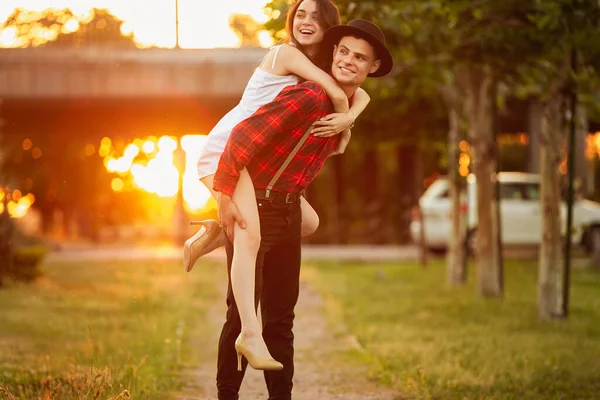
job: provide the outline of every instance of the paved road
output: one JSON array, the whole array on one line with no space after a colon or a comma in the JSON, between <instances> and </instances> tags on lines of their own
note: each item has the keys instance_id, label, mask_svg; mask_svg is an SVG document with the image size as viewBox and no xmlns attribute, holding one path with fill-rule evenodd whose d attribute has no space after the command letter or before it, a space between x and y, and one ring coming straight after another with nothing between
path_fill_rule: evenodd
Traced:
<instances>
[{"instance_id":1,"label":"paved road","mask_svg":"<svg viewBox=\"0 0 600 400\"><path fill-rule=\"evenodd\" d=\"M47 259L51 261L113 260L135 260L146 259L169 260L182 260L182 248L169 245L158 246L142 245L95 245L59 244L55 250L50 253ZM304 245L302 258L306 261L318 260L360 261L373 262L388 262L418 260L420 255L419 246L413 245L394 246L390 245ZM538 249L534 247L505 248L505 258L536 259L538 255ZM224 248L220 248L205 256L206 258L216 260L225 260ZM443 255L430 255L430 259L443 257ZM583 256L578 254L575 258L580 258Z\"/></svg>"},{"instance_id":2,"label":"paved road","mask_svg":"<svg viewBox=\"0 0 600 400\"><path fill-rule=\"evenodd\" d=\"M135 246L80 246L70 245L53 251L48 255L47 260L52 261L113 260L135 260L146 259L169 260L182 260L182 254L181 247L167 246L152 247L148 246L139 247ZM305 245L303 249L303 260L346 260L369 261L399 261L414 260L418 258L419 251L417 247L412 245L402 246L353 246ZM204 257L211 259L225 260L225 252L221 247Z\"/></svg>"}]
</instances>

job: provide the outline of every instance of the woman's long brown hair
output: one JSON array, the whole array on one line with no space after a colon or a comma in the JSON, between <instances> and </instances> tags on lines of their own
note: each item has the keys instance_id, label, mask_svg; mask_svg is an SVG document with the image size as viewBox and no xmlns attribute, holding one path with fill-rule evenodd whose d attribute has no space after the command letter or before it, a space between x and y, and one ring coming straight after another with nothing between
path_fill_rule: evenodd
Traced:
<instances>
[{"instance_id":1,"label":"woman's long brown hair","mask_svg":"<svg viewBox=\"0 0 600 400\"><path fill-rule=\"evenodd\" d=\"M341 24L341 18L338 8L332 0L314 0L317 4L317 11L319 15L321 28L325 31L332 26L339 25ZM293 6L289 10L287 14L286 25L286 31L288 36L288 40L294 43L302 52L306 54L294 36L293 31L293 23L297 10L302 2L307 0L297 0ZM331 65L333 49L324 49L320 48L315 58L311 60L316 65L322 69L329 72Z\"/></svg>"}]
</instances>

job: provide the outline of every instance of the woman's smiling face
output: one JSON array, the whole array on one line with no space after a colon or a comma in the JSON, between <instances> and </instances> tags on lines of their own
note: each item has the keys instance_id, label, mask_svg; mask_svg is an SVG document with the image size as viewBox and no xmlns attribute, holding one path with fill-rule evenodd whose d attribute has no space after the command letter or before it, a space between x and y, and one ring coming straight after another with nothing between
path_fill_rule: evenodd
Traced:
<instances>
[{"instance_id":1,"label":"woman's smiling face","mask_svg":"<svg viewBox=\"0 0 600 400\"><path fill-rule=\"evenodd\" d=\"M293 24L293 33L295 38L300 45L305 48L320 44L323 38L324 32L321 22L321 18L317 9L317 4L316 0L304 0L299 6L295 14Z\"/></svg>"}]
</instances>

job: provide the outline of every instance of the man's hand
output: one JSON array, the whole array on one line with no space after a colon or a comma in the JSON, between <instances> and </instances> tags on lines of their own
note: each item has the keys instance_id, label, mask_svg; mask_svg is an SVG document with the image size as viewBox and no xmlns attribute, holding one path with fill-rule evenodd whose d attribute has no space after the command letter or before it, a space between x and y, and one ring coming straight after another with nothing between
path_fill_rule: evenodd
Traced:
<instances>
[{"instance_id":1,"label":"man's hand","mask_svg":"<svg viewBox=\"0 0 600 400\"><path fill-rule=\"evenodd\" d=\"M246 229L246 224L242 216L237 207L233 202L231 197L223 193L220 193L217 200L218 204L218 214L220 222L228 237L233 243L234 237L234 225L236 221L241 228Z\"/></svg>"}]
</instances>

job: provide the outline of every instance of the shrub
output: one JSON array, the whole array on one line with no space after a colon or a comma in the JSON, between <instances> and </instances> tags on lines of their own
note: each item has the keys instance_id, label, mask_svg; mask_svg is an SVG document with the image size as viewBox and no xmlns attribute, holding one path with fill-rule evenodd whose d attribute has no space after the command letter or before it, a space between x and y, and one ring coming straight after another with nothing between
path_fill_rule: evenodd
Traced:
<instances>
[{"instance_id":1,"label":"shrub","mask_svg":"<svg viewBox=\"0 0 600 400\"><path fill-rule=\"evenodd\" d=\"M13 250L12 259L12 264L9 271L9 276L13 279L26 282L32 281L41 275L42 271L40 267L41 263L47 252L47 248L42 245L34 245L30 246L25 246L17 247Z\"/></svg>"},{"instance_id":2,"label":"shrub","mask_svg":"<svg viewBox=\"0 0 600 400\"><path fill-rule=\"evenodd\" d=\"M42 274L40 267L41 263L47 252L47 249L40 238L23 233L5 211L0 216L0 288L4 277L19 281L28 282L32 281Z\"/></svg>"},{"instance_id":3,"label":"shrub","mask_svg":"<svg viewBox=\"0 0 600 400\"><path fill-rule=\"evenodd\" d=\"M3 278L8 275L11 268L12 257L13 241L14 226L13 222L6 212L0 213L0 287L3 286Z\"/></svg>"}]
</instances>

